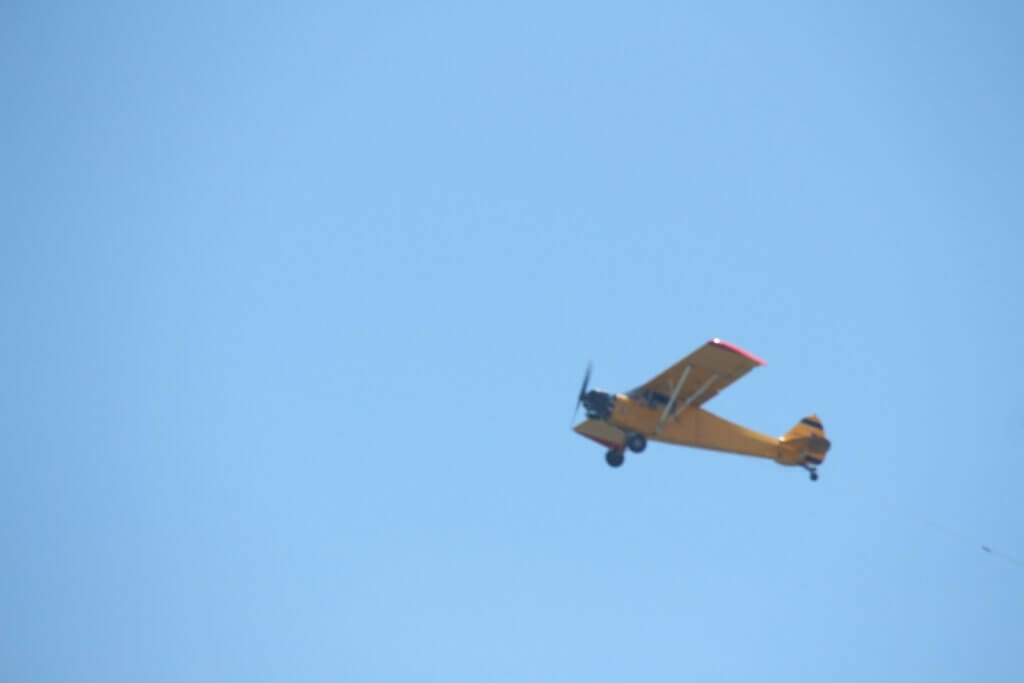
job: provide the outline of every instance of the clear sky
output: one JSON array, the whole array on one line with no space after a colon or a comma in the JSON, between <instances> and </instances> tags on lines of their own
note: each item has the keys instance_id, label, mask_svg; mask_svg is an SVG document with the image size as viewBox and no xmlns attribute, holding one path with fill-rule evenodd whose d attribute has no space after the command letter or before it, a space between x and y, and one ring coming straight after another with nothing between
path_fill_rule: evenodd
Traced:
<instances>
[{"instance_id":1,"label":"clear sky","mask_svg":"<svg viewBox=\"0 0 1024 683\"><path fill-rule=\"evenodd\" d=\"M180 681L1024 681L1024 418L1022 224L1024 213L1024 13L1017 2L889 2L661 3L5 2L0 10L0 378L0 680L14 683ZM602 449L568 429L586 361L598 386L627 391L714 336L736 343L768 361L706 406L725 417L775 435L817 411L834 445L817 481L771 462L654 444L617 471L604 465Z\"/></svg>"}]
</instances>

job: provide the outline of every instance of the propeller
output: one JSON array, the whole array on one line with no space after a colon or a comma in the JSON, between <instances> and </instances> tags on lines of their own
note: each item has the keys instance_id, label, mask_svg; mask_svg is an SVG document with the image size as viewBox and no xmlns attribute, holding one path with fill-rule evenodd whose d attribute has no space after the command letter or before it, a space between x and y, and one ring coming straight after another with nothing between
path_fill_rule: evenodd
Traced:
<instances>
[{"instance_id":1,"label":"propeller","mask_svg":"<svg viewBox=\"0 0 1024 683\"><path fill-rule=\"evenodd\" d=\"M575 421L579 408L583 401L589 382L592 370L592 363L588 362L587 368L585 374L578 397L577 403L574 412L573 421Z\"/></svg>"}]
</instances>

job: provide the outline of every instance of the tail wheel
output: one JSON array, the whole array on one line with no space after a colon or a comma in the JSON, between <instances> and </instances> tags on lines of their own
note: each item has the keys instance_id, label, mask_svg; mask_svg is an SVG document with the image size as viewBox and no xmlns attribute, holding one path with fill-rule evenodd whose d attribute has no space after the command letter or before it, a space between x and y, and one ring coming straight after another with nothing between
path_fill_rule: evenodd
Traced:
<instances>
[{"instance_id":1,"label":"tail wheel","mask_svg":"<svg viewBox=\"0 0 1024 683\"><path fill-rule=\"evenodd\" d=\"M624 462L624 450L617 448L607 450L605 458L608 465L614 468L620 467Z\"/></svg>"},{"instance_id":2,"label":"tail wheel","mask_svg":"<svg viewBox=\"0 0 1024 683\"><path fill-rule=\"evenodd\" d=\"M646 448L647 440L645 436L641 434L631 434L627 441L627 445L630 450L636 453L640 453Z\"/></svg>"}]
</instances>

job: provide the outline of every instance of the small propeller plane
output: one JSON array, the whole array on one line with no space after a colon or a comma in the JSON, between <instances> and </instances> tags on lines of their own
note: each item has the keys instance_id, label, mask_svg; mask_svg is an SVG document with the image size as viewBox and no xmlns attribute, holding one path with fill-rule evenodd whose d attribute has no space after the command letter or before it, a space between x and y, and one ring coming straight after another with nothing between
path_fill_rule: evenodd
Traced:
<instances>
[{"instance_id":1,"label":"small propeller plane","mask_svg":"<svg viewBox=\"0 0 1024 683\"><path fill-rule=\"evenodd\" d=\"M643 385L625 394L613 394L597 389L588 390L592 367L588 365L575 409L584 406L588 418L574 427L576 432L607 447L606 460L611 467L620 467L624 462L626 448L638 453L643 451L650 440L771 459L782 465L803 467L808 470L812 481L818 480L817 469L823 462L830 445L820 420L815 414L805 417L783 436L777 438L748 429L723 419L703 409L702 405L755 367L763 364L762 360L734 345L716 338L710 341Z\"/></svg>"}]
</instances>

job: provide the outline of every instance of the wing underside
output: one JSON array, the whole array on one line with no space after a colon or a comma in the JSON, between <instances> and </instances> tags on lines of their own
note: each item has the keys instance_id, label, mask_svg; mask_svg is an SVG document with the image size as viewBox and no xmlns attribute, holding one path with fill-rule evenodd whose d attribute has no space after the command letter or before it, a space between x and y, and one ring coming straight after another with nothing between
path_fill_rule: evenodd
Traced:
<instances>
[{"instance_id":1,"label":"wing underside","mask_svg":"<svg viewBox=\"0 0 1024 683\"><path fill-rule=\"evenodd\" d=\"M610 448L620 448L626 443L626 435L624 431L602 420L588 419L573 427L575 431L588 438Z\"/></svg>"}]
</instances>

